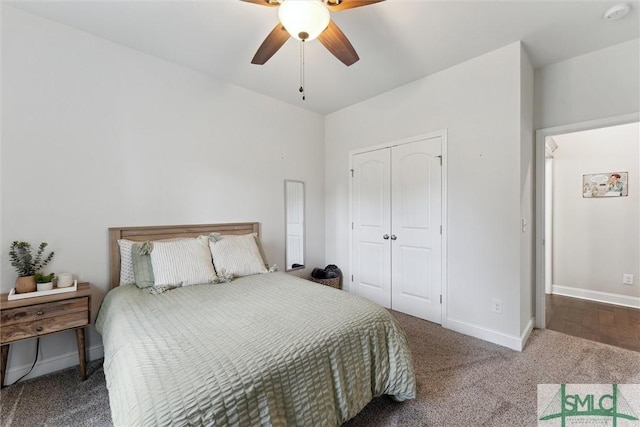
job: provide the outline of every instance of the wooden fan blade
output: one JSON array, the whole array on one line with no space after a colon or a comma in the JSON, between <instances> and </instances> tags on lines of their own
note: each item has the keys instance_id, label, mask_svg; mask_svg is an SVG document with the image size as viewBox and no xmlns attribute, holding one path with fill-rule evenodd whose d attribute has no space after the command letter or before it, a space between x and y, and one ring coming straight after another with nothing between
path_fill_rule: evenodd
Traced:
<instances>
[{"instance_id":1,"label":"wooden fan blade","mask_svg":"<svg viewBox=\"0 0 640 427\"><path fill-rule=\"evenodd\" d=\"M280 22L269 34L258 49L251 62L253 64L262 65L268 61L282 46L289 38L290 36Z\"/></svg>"},{"instance_id":2,"label":"wooden fan blade","mask_svg":"<svg viewBox=\"0 0 640 427\"><path fill-rule=\"evenodd\" d=\"M346 65L349 66L358 61L359 59L358 55L348 39L335 23L331 20L327 28L318 36L318 40L337 58Z\"/></svg>"},{"instance_id":3,"label":"wooden fan blade","mask_svg":"<svg viewBox=\"0 0 640 427\"><path fill-rule=\"evenodd\" d=\"M240 0L242 1L255 4L271 7L275 7L280 5L278 2L274 0Z\"/></svg>"},{"instance_id":4,"label":"wooden fan blade","mask_svg":"<svg viewBox=\"0 0 640 427\"><path fill-rule=\"evenodd\" d=\"M338 11L350 9L370 5L383 1L385 0L343 0L336 4L331 4L332 0L329 0L327 7L332 11Z\"/></svg>"}]
</instances>

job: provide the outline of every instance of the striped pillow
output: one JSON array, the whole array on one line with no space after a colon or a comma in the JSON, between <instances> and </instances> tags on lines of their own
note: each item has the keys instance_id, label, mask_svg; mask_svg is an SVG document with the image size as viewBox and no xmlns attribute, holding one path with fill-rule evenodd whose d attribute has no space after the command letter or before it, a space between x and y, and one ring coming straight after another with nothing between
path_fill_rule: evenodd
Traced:
<instances>
[{"instance_id":1,"label":"striped pillow","mask_svg":"<svg viewBox=\"0 0 640 427\"><path fill-rule=\"evenodd\" d=\"M212 283L216 278L215 272L208 247L208 238L202 236L197 238L163 242L157 241L153 243L153 248L150 253L154 279L154 286L182 284L184 286L206 283Z\"/></svg>"},{"instance_id":2,"label":"striped pillow","mask_svg":"<svg viewBox=\"0 0 640 427\"><path fill-rule=\"evenodd\" d=\"M219 273L223 270L227 273L231 273L234 277L238 277L264 273L268 273L256 242L257 237L256 233L242 235L225 235L217 236L216 239L210 239L209 246L215 267Z\"/></svg>"}]
</instances>

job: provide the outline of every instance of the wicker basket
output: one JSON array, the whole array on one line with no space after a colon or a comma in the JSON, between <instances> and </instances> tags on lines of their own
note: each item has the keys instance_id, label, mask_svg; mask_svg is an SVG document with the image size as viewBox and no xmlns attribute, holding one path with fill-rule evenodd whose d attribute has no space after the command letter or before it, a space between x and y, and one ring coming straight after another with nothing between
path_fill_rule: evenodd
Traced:
<instances>
[{"instance_id":1,"label":"wicker basket","mask_svg":"<svg viewBox=\"0 0 640 427\"><path fill-rule=\"evenodd\" d=\"M323 285L332 287L337 289L341 289L341 277L326 279L319 279L312 277L311 278L312 281Z\"/></svg>"}]
</instances>

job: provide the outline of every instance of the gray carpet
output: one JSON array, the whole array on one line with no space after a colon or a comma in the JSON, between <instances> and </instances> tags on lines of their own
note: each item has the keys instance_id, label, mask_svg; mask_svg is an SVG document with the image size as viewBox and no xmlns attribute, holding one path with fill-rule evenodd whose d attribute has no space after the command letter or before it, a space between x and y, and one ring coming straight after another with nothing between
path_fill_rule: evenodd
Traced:
<instances>
[{"instance_id":1,"label":"gray carpet","mask_svg":"<svg viewBox=\"0 0 640 427\"><path fill-rule=\"evenodd\" d=\"M407 332L413 355L418 387L417 399L398 404L387 397L376 398L355 418L346 423L344 427L379 426L389 427L438 426L536 426L537 384L554 383L640 383L640 353L565 335L554 331L534 331L525 350L521 353L447 330L433 324L399 313L394 313ZM111 419L101 360L89 364L89 378L84 383L80 381L76 367L31 380L3 389L0 395L0 425L7 427L28 426L111 426Z\"/></svg>"},{"instance_id":2,"label":"gray carpet","mask_svg":"<svg viewBox=\"0 0 640 427\"><path fill-rule=\"evenodd\" d=\"M87 381L81 381L78 367L71 368L6 387L0 393L0 427L70 426L78 427L83 426L111 426L112 424L104 373L102 367L102 359L88 363L87 368Z\"/></svg>"}]
</instances>

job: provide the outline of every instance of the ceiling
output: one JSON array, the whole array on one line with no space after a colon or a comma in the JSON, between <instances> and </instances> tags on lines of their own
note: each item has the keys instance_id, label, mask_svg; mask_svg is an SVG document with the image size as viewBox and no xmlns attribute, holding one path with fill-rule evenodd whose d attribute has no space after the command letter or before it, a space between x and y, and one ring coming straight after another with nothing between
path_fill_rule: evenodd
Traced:
<instances>
[{"instance_id":1,"label":"ceiling","mask_svg":"<svg viewBox=\"0 0 640 427\"><path fill-rule=\"evenodd\" d=\"M623 19L610 22L602 18L605 10L620 2L590 0L576 1L514 0L492 1L470 0L466 1L390 0L364 7L332 13L332 18L350 40L360 56L360 61L348 68L336 59L316 40L307 43L305 50L305 79L306 101L302 100L299 91L299 43L292 38L264 65L251 65L250 61L263 40L278 21L276 9L235 0L175 1L87 1L2 1L4 3L210 75L216 78L322 114L327 114L522 39L535 69L540 67L640 37L640 0L629 0L633 11Z\"/></svg>"}]
</instances>

